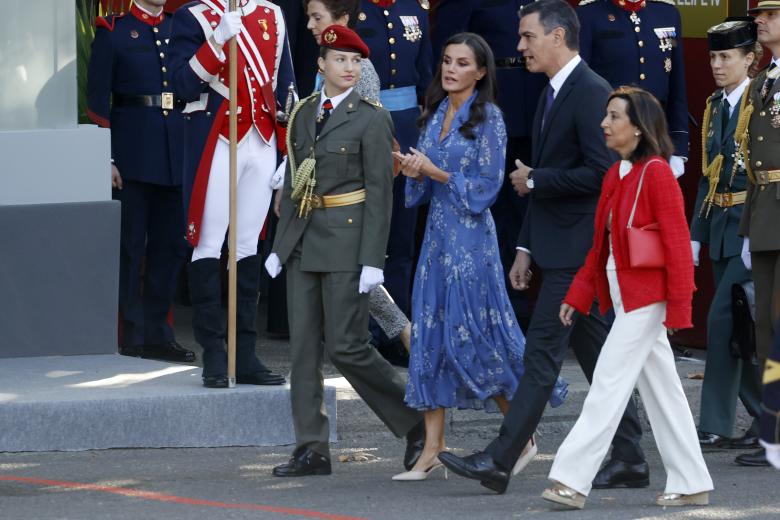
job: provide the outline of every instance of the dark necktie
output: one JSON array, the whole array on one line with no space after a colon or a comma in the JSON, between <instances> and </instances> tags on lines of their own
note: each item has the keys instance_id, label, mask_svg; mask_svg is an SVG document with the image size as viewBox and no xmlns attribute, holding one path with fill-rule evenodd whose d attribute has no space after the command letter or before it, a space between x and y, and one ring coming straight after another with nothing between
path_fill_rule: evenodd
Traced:
<instances>
[{"instance_id":1,"label":"dark necktie","mask_svg":"<svg viewBox=\"0 0 780 520\"><path fill-rule=\"evenodd\" d=\"M548 85L546 92L546 97L545 104L542 121L542 129L543 129L547 121L548 116L551 108L554 101L554 90L552 86Z\"/></svg>"},{"instance_id":2,"label":"dark necktie","mask_svg":"<svg viewBox=\"0 0 780 520\"><path fill-rule=\"evenodd\" d=\"M768 69L767 75L762 86L760 93L763 102L765 102L770 91L772 90L775 79L769 76L778 65L773 61Z\"/></svg>"},{"instance_id":3,"label":"dark necktie","mask_svg":"<svg viewBox=\"0 0 780 520\"><path fill-rule=\"evenodd\" d=\"M722 129L721 138L725 138L730 118L730 104L727 98L724 97L722 107Z\"/></svg>"},{"instance_id":4,"label":"dark necktie","mask_svg":"<svg viewBox=\"0 0 780 520\"><path fill-rule=\"evenodd\" d=\"M330 116L333 107L332 103L330 99L326 99L323 104L321 111L317 118L316 123L316 135L319 136L327 121Z\"/></svg>"}]
</instances>

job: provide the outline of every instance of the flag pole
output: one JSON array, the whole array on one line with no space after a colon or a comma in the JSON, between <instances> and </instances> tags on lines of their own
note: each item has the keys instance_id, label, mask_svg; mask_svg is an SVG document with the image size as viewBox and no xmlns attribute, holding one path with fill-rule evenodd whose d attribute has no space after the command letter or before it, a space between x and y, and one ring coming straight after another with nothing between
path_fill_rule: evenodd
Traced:
<instances>
[{"instance_id":1,"label":"flag pole","mask_svg":"<svg viewBox=\"0 0 780 520\"><path fill-rule=\"evenodd\" d=\"M237 282L237 144L237 35L229 40L229 184L229 217L228 250L229 254L228 267L228 328L227 343L228 365L228 388L235 388L236 382L236 324ZM228 8L231 12L237 9L236 0L229 0Z\"/></svg>"}]
</instances>

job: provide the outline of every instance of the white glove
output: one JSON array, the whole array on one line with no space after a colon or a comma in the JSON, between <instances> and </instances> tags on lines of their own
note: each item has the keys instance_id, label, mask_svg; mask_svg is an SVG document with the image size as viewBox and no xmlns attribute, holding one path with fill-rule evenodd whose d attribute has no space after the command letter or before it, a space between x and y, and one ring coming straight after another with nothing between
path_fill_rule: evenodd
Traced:
<instances>
[{"instance_id":1,"label":"white glove","mask_svg":"<svg viewBox=\"0 0 780 520\"><path fill-rule=\"evenodd\" d=\"M272 190L276 190L282 188L284 183L286 165L287 163L287 156L284 156L283 160L279 166L276 170L271 179L269 185Z\"/></svg>"},{"instance_id":2,"label":"white glove","mask_svg":"<svg viewBox=\"0 0 780 520\"><path fill-rule=\"evenodd\" d=\"M684 174L685 170L685 165L684 167L685 159L680 156L672 155L670 158L669 163L675 177L678 178Z\"/></svg>"},{"instance_id":3,"label":"white glove","mask_svg":"<svg viewBox=\"0 0 780 520\"><path fill-rule=\"evenodd\" d=\"M265 263L265 268L268 273L272 278L276 278L281 272L282 268L279 257L276 253L271 253L267 259Z\"/></svg>"},{"instance_id":4,"label":"white glove","mask_svg":"<svg viewBox=\"0 0 780 520\"><path fill-rule=\"evenodd\" d=\"M780 444L771 444L761 439L760 441L761 446L765 448L766 454L766 458L775 469L780 469Z\"/></svg>"},{"instance_id":5,"label":"white glove","mask_svg":"<svg viewBox=\"0 0 780 520\"><path fill-rule=\"evenodd\" d=\"M752 270L752 263L750 251L750 246L749 237L743 238L743 243L742 250L740 255L744 265L748 270Z\"/></svg>"},{"instance_id":6,"label":"white glove","mask_svg":"<svg viewBox=\"0 0 780 520\"><path fill-rule=\"evenodd\" d=\"M373 267L363 265L359 282L359 293L367 293L369 292L384 282L383 270Z\"/></svg>"},{"instance_id":7,"label":"white glove","mask_svg":"<svg viewBox=\"0 0 780 520\"><path fill-rule=\"evenodd\" d=\"M693 258L693 265L695 266L699 266L699 259L701 248L701 243L697 241L691 241L692 254Z\"/></svg>"},{"instance_id":8,"label":"white glove","mask_svg":"<svg viewBox=\"0 0 780 520\"><path fill-rule=\"evenodd\" d=\"M241 32L242 27L241 14L237 9L236 11L227 11L222 17L219 24L214 31L214 39L218 45L224 45L228 40Z\"/></svg>"}]
</instances>

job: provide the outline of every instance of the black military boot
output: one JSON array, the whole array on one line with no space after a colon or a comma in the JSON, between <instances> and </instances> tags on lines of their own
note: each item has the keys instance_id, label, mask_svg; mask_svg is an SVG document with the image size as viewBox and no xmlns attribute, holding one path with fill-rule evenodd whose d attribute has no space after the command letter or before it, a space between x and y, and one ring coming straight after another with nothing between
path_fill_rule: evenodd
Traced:
<instances>
[{"instance_id":1,"label":"black military boot","mask_svg":"<svg viewBox=\"0 0 780 520\"><path fill-rule=\"evenodd\" d=\"M189 266L189 283L193 314L192 322L195 339L203 349L203 385L212 388L228 388L227 367L227 357L225 349L225 320L220 302L220 264L218 259L205 258L194 261Z\"/></svg>"},{"instance_id":2,"label":"black military boot","mask_svg":"<svg viewBox=\"0 0 780 520\"><path fill-rule=\"evenodd\" d=\"M236 343L236 382L242 384L269 385L281 385L286 382L284 377L274 373L259 360L256 354L256 347L257 331L256 326L259 283L261 260L259 254L244 258L237 262Z\"/></svg>"}]
</instances>

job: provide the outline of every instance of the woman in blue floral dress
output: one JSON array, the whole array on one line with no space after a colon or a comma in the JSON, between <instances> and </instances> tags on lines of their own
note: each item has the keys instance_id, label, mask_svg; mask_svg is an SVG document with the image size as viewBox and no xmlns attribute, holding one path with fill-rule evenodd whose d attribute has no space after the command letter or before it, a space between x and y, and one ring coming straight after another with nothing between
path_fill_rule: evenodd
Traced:
<instances>
[{"instance_id":1,"label":"woman in blue floral dress","mask_svg":"<svg viewBox=\"0 0 780 520\"><path fill-rule=\"evenodd\" d=\"M505 412L523 373L524 337L518 325L507 295L497 243L494 221L489 210L500 190L504 175L506 132L501 112L495 104L495 74L493 54L484 39L473 33L461 33L452 37L445 45L439 69L427 93L418 150L411 148L409 154L396 153L406 180L406 207L430 203L424 240L414 282L412 304L412 335L406 405L425 412L426 438L425 449L412 471L394 476L394 480L424 480L438 464L437 454L444 449L444 409L453 407L479 409L488 407ZM553 398L558 405L565 394L565 383L560 380Z\"/></svg>"}]
</instances>

